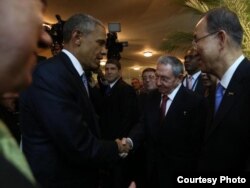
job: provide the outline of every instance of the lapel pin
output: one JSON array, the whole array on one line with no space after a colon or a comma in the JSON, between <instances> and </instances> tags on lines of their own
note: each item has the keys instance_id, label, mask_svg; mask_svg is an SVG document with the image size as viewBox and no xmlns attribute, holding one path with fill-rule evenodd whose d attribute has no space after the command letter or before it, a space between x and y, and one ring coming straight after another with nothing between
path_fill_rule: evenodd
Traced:
<instances>
[{"instance_id":1,"label":"lapel pin","mask_svg":"<svg viewBox=\"0 0 250 188\"><path fill-rule=\"evenodd\" d=\"M228 92L228 96L233 96L234 94L234 92Z\"/></svg>"}]
</instances>

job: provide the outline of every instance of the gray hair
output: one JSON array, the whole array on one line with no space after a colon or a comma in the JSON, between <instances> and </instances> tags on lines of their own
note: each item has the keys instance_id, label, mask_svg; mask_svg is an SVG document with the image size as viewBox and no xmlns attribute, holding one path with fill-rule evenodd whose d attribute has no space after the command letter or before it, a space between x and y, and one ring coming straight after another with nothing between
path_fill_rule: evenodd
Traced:
<instances>
[{"instance_id":1,"label":"gray hair","mask_svg":"<svg viewBox=\"0 0 250 188\"><path fill-rule=\"evenodd\" d=\"M180 74L184 74L184 66L182 62L177 58L173 56L169 56L165 55L160 57L159 58L157 62L157 63L167 65L171 65L173 72L174 76L176 77L180 75Z\"/></svg>"},{"instance_id":2,"label":"gray hair","mask_svg":"<svg viewBox=\"0 0 250 188\"><path fill-rule=\"evenodd\" d=\"M232 11L227 8L223 7L219 8L212 9L205 14L205 15L207 22L207 29L209 33L215 32L220 30L224 30L233 40L238 46L241 46L242 41L243 37L243 29L240 23L238 16Z\"/></svg>"},{"instance_id":3,"label":"gray hair","mask_svg":"<svg viewBox=\"0 0 250 188\"><path fill-rule=\"evenodd\" d=\"M63 30L63 34L64 42L67 43L70 41L71 37L72 34L74 30L78 30L84 34L87 35L93 31L94 31L97 25L101 26L101 27L105 28L101 21L89 15L79 13L81 14L76 14L72 16L68 19L64 25Z\"/></svg>"}]
</instances>

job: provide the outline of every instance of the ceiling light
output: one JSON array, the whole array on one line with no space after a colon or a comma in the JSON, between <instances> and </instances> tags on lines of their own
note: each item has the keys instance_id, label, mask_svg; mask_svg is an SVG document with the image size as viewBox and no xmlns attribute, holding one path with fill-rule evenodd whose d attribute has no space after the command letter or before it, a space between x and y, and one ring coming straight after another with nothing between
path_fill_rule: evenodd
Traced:
<instances>
[{"instance_id":1,"label":"ceiling light","mask_svg":"<svg viewBox=\"0 0 250 188\"><path fill-rule=\"evenodd\" d=\"M107 61L107 59L101 59L100 61L100 65L103 66L105 66Z\"/></svg>"},{"instance_id":2,"label":"ceiling light","mask_svg":"<svg viewBox=\"0 0 250 188\"><path fill-rule=\"evenodd\" d=\"M140 70L140 67L133 67L133 70L137 71Z\"/></svg>"},{"instance_id":3,"label":"ceiling light","mask_svg":"<svg viewBox=\"0 0 250 188\"><path fill-rule=\"evenodd\" d=\"M152 52L150 51L146 51L142 54L146 57L151 57L152 56Z\"/></svg>"}]
</instances>

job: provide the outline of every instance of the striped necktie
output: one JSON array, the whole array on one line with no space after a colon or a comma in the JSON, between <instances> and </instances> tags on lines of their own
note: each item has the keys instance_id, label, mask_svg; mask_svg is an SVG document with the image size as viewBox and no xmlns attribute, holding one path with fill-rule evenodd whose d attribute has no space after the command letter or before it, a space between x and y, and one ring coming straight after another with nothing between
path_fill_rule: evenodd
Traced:
<instances>
[{"instance_id":1,"label":"striped necktie","mask_svg":"<svg viewBox=\"0 0 250 188\"><path fill-rule=\"evenodd\" d=\"M82 81L84 85L88 96L89 96L88 82L87 78L86 77L85 73L83 73L81 77Z\"/></svg>"}]
</instances>

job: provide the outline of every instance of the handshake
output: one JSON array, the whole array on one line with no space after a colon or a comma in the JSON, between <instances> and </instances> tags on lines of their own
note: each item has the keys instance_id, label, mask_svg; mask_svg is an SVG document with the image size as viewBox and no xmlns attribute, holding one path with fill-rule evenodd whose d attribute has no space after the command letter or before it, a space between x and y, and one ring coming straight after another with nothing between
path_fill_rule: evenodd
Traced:
<instances>
[{"instance_id":1,"label":"handshake","mask_svg":"<svg viewBox=\"0 0 250 188\"><path fill-rule=\"evenodd\" d=\"M133 149L133 143L131 139L129 138L124 138L120 139L116 139L115 142L117 143L120 157L125 158L128 154L131 149Z\"/></svg>"}]
</instances>

